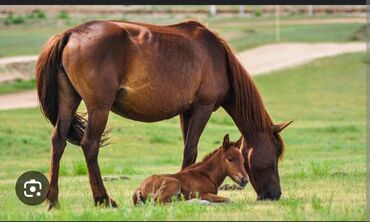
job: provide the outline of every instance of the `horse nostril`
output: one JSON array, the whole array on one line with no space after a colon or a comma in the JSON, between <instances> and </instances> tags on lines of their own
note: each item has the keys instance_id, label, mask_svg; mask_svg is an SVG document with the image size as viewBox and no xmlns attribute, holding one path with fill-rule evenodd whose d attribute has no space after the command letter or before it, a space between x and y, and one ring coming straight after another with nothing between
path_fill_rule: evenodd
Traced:
<instances>
[{"instance_id":1,"label":"horse nostril","mask_svg":"<svg viewBox=\"0 0 370 222\"><path fill-rule=\"evenodd\" d=\"M244 187L248 182L248 179L246 177L242 177L241 181L240 182L240 186Z\"/></svg>"},{"instance_id":2,"label":"horse nostril","mask_svg":"<svg viewBox=\"0 0 370 222\"><path fill-rule=\"evenodd\" d=\"M242 180L246 183L250 182L249 181L247 177L243 177Z\"/></svg>"}]
</instances>

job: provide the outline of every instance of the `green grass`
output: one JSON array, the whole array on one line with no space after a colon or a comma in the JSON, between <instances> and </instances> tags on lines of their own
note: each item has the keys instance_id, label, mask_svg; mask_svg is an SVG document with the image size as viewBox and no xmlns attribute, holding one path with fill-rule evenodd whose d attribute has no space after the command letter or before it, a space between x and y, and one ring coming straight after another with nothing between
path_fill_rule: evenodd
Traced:
<instances>
[{"instance_id":1,"label":"green grass","mask_svg":"<svg viewBox=\"0 0 370 222\"><path fill-rule=\"evenodd\" d=\"M50 158L50 135L53 128L42 116L38 109L26 109L0 112L0 220L160 220L263 220L365 220L366 180L365 115L365 80L366 58L365 54L355 53L317 60L306 65L277 72L272 75L259 76L254 78L270 114L276 122L280 121L295 120L282 134L286 145L285 157L279 166L283 195L281 200L276 202L267 201L257 202L255 193L249 184L244 191L220 191L221 195L231 198L234 203L203 206L198 204L174 203L167 206L154 206L149 204L142 207L134 207L131 200L131 194L146 177L155 173L169 173L177 171L181 163L183 146L178 118L150 124L127 120L114 114L110 115L109 123L112 128L113 144L100 150L99 160L103 177L112 177L129 176L128 180L109 180L105 182L108 192L119 204L119 209L104 209L94 207L81 149L68 144L61 163L60 194L61 209L47 213L45 205L33 207L23 205L17 198L14 191L15 181L19 175L28 170L39 170L47 175ZM214 113L203 134L199 146L199 156L201 157L219 146L225 133L230 133L232 141L240 137L237 129L225 112L220 109ZM225 183L232 183L229 178Z\"/></svg>"},{"instance_id":2,"label":"green grass","mask_svg":"<svg viewBox=\"0 0 370 222\"><path fill-rule=\"evenodd\" d=\"M319 24L311 25L313 24L305 25L283 25L280 29L280 42L304 42L308 43L329 42L346 42L351 41L354 36L359 32L363 24L355 23L350 24ZM234 48L238 51L269 43L276 43L275 36L275 26L251 27L241 26L233 26L222 28L219 31L227 37L232 33L233 36L229 37L230 41Z\"/></svg>"},{"instance_id":3,"label":"green grass","mask_svg":"<svg viewBox=\"0 0 370 222\"><path fill-rule=\"evenodd\" d=\"M34 89L36 85L35 80L36 79L33 79L29 80L18 80L4 83L0 83L0 96L1 94L12 93L27 90Z\"/></svg>"},{"instance_id":4,"label":"green grass","mask_svg":"<svg viewBox=\"0 0 370 222\"><path fill-rule=\"evenodd\" d=\"M42 46L51 36L63 31L74 26L93 19L107 19L126 20L140 22L159 24L170 24L180 22L186 19L195 19L207 24L215 30L219 32L233 45L236 50L242 50L258 46L263 44L275 42L275 28L274 17L269 16L255 17L232 17L222 16L212 17L180 14L178 15L168 13L161 15L138 15L126 14L121 16L113 15L96 15L67 17L63 18L55 17L47 17L47 19L26 19L23 24L4 25L2 19L0 19L0 57L13 56L29 54L38 54ZM307 24L281 25L280 29L282 42L290 41L301 42L315 42L326 41L343 42L350 41L365 24L355 23L351 24ZM283 16L280 21L299 19L307 19L307 16ZM364 41L363 34L358 40ZM327 17L326 18L335 18L336 16Z\"/></svg>"},{"instance_id":5,"label":"green grass","mask_svg":"<svg viewBox=\"0 0 370 222\"><path fill-rule=\"evenodd\" d=\"M54 24L42 25L38 26L25 24L23 25L13 26L9 26L1 27L0 36L0 57L13 56L28 55L37 54L40 52L43 45L51 36L56 34L66 29L66 26L59 27Z\"/></svg>"}]
</instances>

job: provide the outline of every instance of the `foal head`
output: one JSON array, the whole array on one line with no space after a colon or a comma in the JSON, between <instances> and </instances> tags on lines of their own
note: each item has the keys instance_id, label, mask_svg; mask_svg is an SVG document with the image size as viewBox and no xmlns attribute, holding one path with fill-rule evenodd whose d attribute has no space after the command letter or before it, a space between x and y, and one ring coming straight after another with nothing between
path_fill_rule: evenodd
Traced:
<instances>
[{"instance_id":1,"label":"foal head","mask_svg":"<svg viewBox=\"0 0 370 222\"><path fill-rule=\"evenodd\" d=\"M229 176L232 180L240 185L240 186L244 187L248 182L248 176L244 166L244 159L240 150L242 143L240 138L236 143L232 142L230 142L229 138L229 134L225 134L222 148L222 164L221 164L224 168L226 172L227 176Z\"/></svg>"}]
</instances>

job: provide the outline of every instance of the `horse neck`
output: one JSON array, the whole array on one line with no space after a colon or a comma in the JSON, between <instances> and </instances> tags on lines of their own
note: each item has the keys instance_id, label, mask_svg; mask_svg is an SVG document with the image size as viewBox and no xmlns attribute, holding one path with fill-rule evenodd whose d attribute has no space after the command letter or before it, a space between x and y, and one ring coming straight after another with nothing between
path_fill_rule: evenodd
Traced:
<instances>
[{"instance_id":1,"label":"horse neck","mask_svg":"<svg viewBox=\"0 0 370 222\"><path fill-rule=\"evenodd\" d=\"M219 164L222 162L222 152L223 151L219 150L210 158L203 162L195 169L200 171L208 177L217 187L218 188L223 182L227 175L225 170L223 166L223 164Z\"/></svg>"},{"instance_id":2,"label":"horse neck","mask_svg":"<svg viewBox=\"0 0 370 222\"><path fill-rule=\"evenodd\" d=\"M226 41L215 35L219 43L225 50L227 57L228 64L227 65L231 89L229 98L223 106L229 113L244 136L245 135L248 139L248 135L268 129L272 125L272 121L266 110L261 96L257 88L247 70L242 65L226 42Z\"/></svg>"},{"instance_id":3,"label":"horse neck","mask_svg":"<svg viewBox=\"0 0 370 222\"><path fill-rule=\"evenodd\" d=\"M273 123L262 102L262 100L258 94L256 99L259 106L258 108L252 108L250 107L256 105L252 103L252 101L247 102L245 101L239 102L241 107L237 107L237 101L231 100L223 106L226 111L231 117L236 125L243 136L247 141L253 141L254 135L260 132L265 130L270 129ZM245 96L251 96L250 94ZM247 115L250 118L246 118Z\"/></svg>"},{"instance_id":4,"label":"horse neck","mask_svg":"<svg viewBox=\"0 0 370 222\"><path fill-rule=\"evenodd\" d=\"M253 127L253 124L246 123L246 122L239 110L236 109L234 104L228 104L223 107L233 120L235 124L238 128L240 132L245 139L246 141L251 142L257 133L262 131L264 129L262 128L258 129L260 128ZM271 125L267 126L264 128L271 127L272 123L271 121Z\"/></svg>"}]
</instances>

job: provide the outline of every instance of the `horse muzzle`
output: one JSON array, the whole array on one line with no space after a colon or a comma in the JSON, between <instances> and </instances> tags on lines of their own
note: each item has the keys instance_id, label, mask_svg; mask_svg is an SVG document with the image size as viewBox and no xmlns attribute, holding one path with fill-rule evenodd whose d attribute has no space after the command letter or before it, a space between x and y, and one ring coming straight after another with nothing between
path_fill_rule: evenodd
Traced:
<instances>
[{"instance_id":1,"label":"horse muzzle","mask_svg":"<svg viewBox=\"0 0 370 222\"><path fill-rule=\"evenodd\" d=\"M239 184L241 187L245 187L249 181L247 177L242 177L239 182Z\"/></svg>"},{"instance_id":2,"label":"horse muzzle","mask_svg":"<svg viewBox=\"0 0 370 222\"><path fill-rule=\"evenodd\" d=\"M269 189L260 194L258 194L257 200L279 200L282 194L281 190L279 189Z\"/></svg>"}]
</instances>

